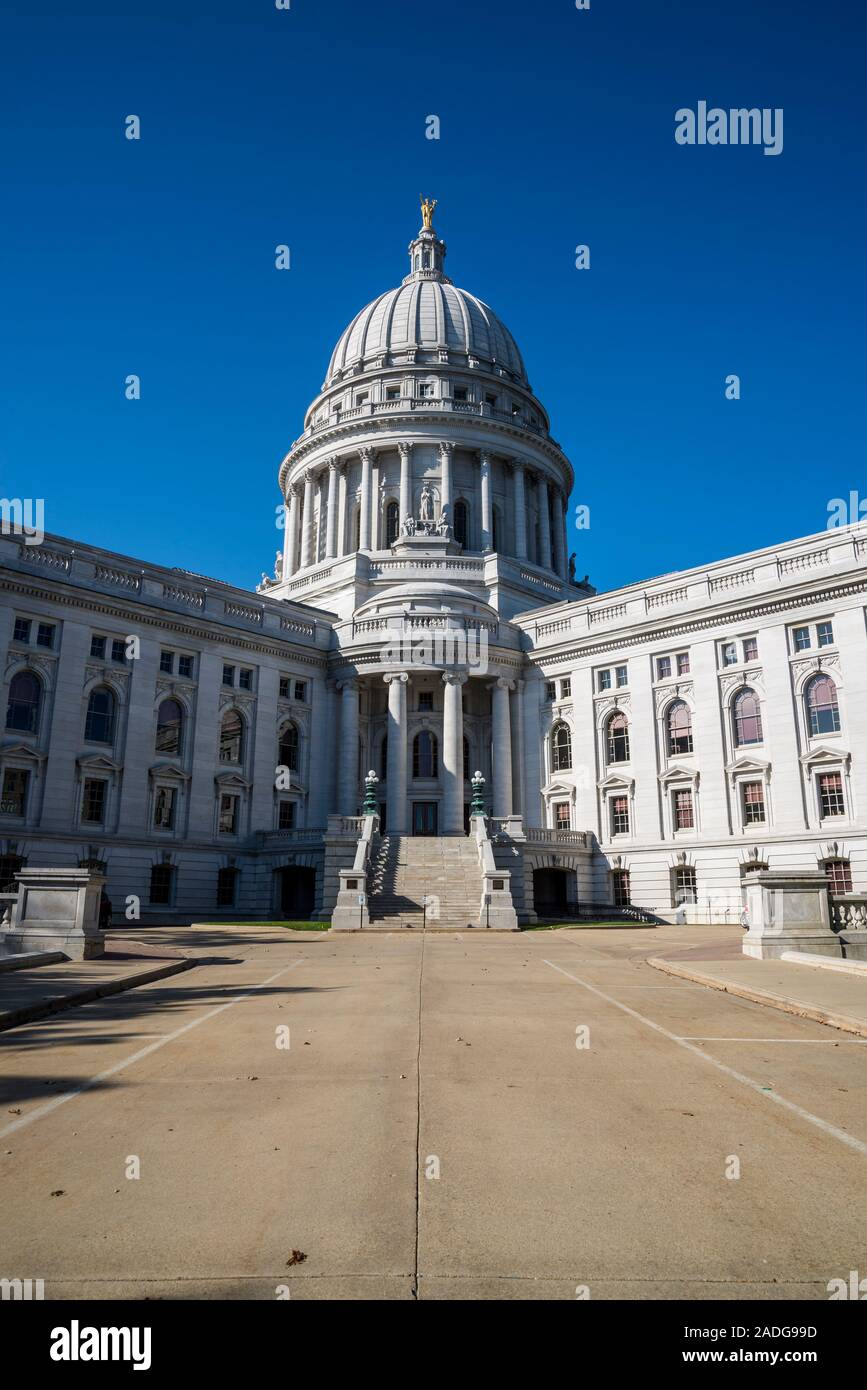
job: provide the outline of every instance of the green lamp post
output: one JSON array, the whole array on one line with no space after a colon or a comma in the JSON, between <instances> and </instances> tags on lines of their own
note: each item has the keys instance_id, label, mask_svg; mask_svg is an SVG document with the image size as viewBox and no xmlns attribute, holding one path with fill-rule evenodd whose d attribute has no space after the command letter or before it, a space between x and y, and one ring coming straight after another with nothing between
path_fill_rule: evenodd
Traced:
<instances>
[{"instance_id":1,"label":"green lamp post","mask_svg":"<svg viewBox=\"0 0 867 1390\"><path fill-rule=\"evenodd\" d=\"M364 815L377 815L379 812L379 807L376 795L376 790L379 780L372 768L368 773L365 779L365 792L362 810Z\"/></svg>"},{"instance_id":2,"label":"green lamp post","mask_svg":"<svg viewBox=\"0 0 867 1390\"><path fill-rule=\"evenodd\" d=\"M482 815L486 815L486 807L484 797L485 779L479 770L477 770L471 780L472 794L472 798L470 812L471 816Z\"/></svg>"}]
</instances>

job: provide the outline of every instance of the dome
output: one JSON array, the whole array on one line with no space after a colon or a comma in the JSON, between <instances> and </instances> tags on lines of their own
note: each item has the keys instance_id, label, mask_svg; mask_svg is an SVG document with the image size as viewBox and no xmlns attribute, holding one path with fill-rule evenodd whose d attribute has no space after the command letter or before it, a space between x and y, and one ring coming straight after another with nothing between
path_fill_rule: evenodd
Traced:
<instances>
[{"instance_id":1,"label":"dome","mask_svg":"<svg viewBox=\"0 0 867 1390\"><path fill-rule=\"evenodd\" d=\"M378 296L357 314L338 340L328 368L326 387L347 370L367 366L393 365L410 360L421 364L430 361L469 366L469 358L498 373L503 370L526 387L527 379L523 360L512 334L489 306L467 291L457 287L442 273L446 249L427 222L409 248L411 273L400 286Z\"/></svg>"}]
</instances>

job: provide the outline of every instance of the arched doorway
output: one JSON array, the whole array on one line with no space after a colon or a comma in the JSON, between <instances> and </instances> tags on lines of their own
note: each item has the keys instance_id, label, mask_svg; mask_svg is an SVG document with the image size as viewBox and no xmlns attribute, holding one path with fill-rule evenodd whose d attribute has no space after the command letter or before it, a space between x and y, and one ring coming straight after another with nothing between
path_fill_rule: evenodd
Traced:
<instances>
[{"instance_id":1,"label":"arched doorway","mask_svg":"<svg viewBox=\"0 0 867 1390\"><path fill-rule=\"evenodd\" d=\"M307 867L287 866L277 870L277 909L284 920L310 920L315 906L315 869Z\"/></svg>"},{"instance_id":2,"label":"arched doorway","mask_svg":"<svg viewBox=\"0 0 867 1390\"><path fill-rule=\"evenodd\" d=\"M533 870L533 883L534 909L540 920L547 918L555 919L573 915L574 909L570 913L569 882L571 871L557 868L542 868Z\"/></svg>"}]
</instances>

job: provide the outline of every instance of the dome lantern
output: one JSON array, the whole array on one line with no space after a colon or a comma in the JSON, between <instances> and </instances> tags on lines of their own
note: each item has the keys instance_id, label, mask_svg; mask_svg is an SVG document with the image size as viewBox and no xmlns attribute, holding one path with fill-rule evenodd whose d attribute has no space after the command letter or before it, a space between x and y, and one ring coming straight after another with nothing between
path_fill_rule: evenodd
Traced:
<instances>
[{"instance_id":1,"label":"dome lantern","mask_svg":"<svg viewBox=\"0 0 867 1390\"><path fill-rule=\"evenodd\" d=\"M446 243L438 238L432 226L433 212L436 206L436 200L422 198L421 203L423 225L416 238L409 246L410 265L411 273L402 281L404 285L423 280L434 280L446 284L453 283L444 273L444 263L446 252Z\"/></svg>"}]
</instances>

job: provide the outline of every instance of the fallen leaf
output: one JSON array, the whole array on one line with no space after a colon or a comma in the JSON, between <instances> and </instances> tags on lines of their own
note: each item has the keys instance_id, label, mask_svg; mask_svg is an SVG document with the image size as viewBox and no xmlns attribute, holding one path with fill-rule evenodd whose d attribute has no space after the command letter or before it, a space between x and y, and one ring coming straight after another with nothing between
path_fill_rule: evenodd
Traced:
<instances>
[{"instance_id":1,"label":"fallen leaf","mask_svg":"<svg viewBox=\"0 0 867 1390\"><path fill-rule=\"evenodd\" d=\"M286 1262L286 1266L289 1267L304 1262L307 1258L306 1253L296 1249L293 1249L289 1258Z\"/></svg>"}]
</instances>

